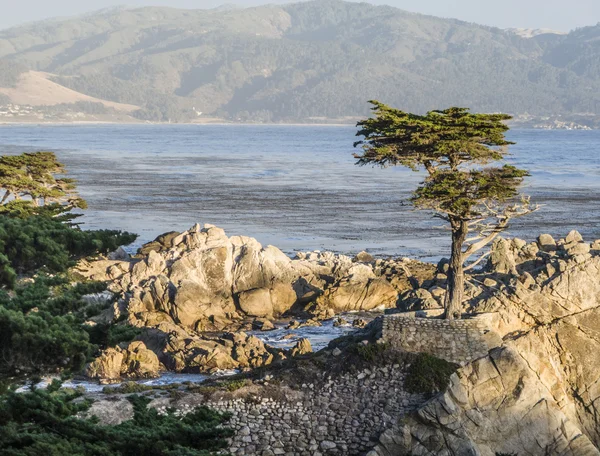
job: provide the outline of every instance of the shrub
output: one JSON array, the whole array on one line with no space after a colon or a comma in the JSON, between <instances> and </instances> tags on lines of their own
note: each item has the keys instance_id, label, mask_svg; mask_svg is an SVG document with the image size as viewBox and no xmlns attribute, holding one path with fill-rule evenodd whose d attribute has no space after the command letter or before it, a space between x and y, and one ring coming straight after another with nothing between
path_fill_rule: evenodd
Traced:
<instances>
[{"instance_id":1,"label":"shrub","mask_svg":"<svg viewBox=\"0 0 600 456\"><path fill-rule=\"evenodd\" d=\"M359 343L356 347L357 354L359 355L362 360L369 362L373 362L381 359L383 355L389 348L389 344L385 343L380 344L376 343L370 343L366 345Z\"/></svg>"},{"instance_id":2,"label":"shrub","mask_svg":"<svg viewBox=\"0 0 600 456\"><path fill-rule=\"evenodd\" d=\"M405 382L405 386L408 391L412 393L431 393L445 390L449 384L451 375L455 372L458 367L457 365L435 357L429 354L421 353L415 357L408 370Z\"/></svg>"},{"instance_id":3,"label":"shrub","mask_svg":"<svg viewBox=\"0 0 600 456\"><path fill-rule=\"evenodd\" d=\"M251 383L249 380L243 379L240 379L236 380L232 380L224 383L224 385L223 385L227 391L232 392L236 391L246 386Z\"/></svg>"},{"instance_id":4,"label":"shrub","mask_svg":"<svg viewBox=\"0 0 600 456\"><path fill-rule=\"evenodd\" d=\"M227 446L225 439L232 434L230 430L221 426L228 420L228 416L217 413L206 408L199 408L181 418L171 411L160 415L157 410L148 407L149 399L137 396L128 397L134 408L134 419L114 426L99 425L97 419L77 418L89 409L91 402L80 398L81 394L77 392L60 390L60 383L56 382L47 390L35 390L24 393L8 392L0 399L0 456L36 456L42 454L48 456L99 456L103 455L120 456L144 455L149 456L206 456Z\"/></svg>"},{"instance_id":5,"label":"shrub","mask_svg":"<svg viewBox=\"0 0 600 456\"><path fill-rule=\"evenodd\" d=\"M12 294L0 290L0 374L13 374L19 372L43 373L48 370L79 370L89 356L95 351L95 347L82 325L85 315L83 311L85 304L80 297L90 292L102 290L105 286L96 282L83 283L71 286L66 277L56 277L38 276L34 281L16 289Z\"/></svg>"},{"instance_id":6,"label":"shrub","mask_svg":"<svg viewBox=\"0 0 600 456\"><path fill-rule=\"evenodd\" d=\"M86 327L86 329L90 335L90 339L93 344L97 345L101 348L112 347L124 342L130 342L143 332L141 328L121 324L115 325L108 325L101 324L91 327Z\"/></svg>"},{"instance_id":7,"label":"shrub","mask_svg":"<svg viewBox=\"0 0 600 456\"><path fill-rule=\"evenodd\" d=\"M100 253L105 254L116 249L120 246L129 244L136 239L136 235L115 231L102 230L98 231L83 231L78 228L70 226L52 218L39 216L22 219L0 216L0 278L6 279L0 284L10 288L14 286L14 274L33 274L40 270L52 273L61 273L73 266L78 259Z\"/></svg>"}]
</instances>

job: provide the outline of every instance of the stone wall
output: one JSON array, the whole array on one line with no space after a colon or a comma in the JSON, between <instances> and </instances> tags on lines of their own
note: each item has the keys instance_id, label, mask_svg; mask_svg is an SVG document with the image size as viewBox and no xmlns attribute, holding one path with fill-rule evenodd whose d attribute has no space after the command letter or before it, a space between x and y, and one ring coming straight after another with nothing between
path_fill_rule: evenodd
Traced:
<instances>
[{"instance_id":1,"label":"stone wall","mask_svg":"<svg viewBox=\"0 0 600 456\"><path fill-rule=\"evenodd\" d=\"M399 418L423 404L426 398L419 394L409 394L403 389L405 374L399 365L392 365L352 374L345 374L331 378L320 385L310 384L303 385L300 391L287 389L288 397L272 397L272 392L278 389L274 386L255 391L251 394L244 393L244 397L205 402L196 394L188 395L170 404L152 404L160 409L172 406L179 410L192 410L195 406L204 405L219 411L232 413L229 425L235 432L228 451L235 455L286 455L293 456L346 455L363 455L376 445L381 434L395 424ZM286 392L286 388L280 388L279 393Z\"/></svg>"},{"instance_id":2,"label":"stone wall","mask_svg":"<svg viewBox=\"0 0 600 456\"><path fill-rule=\"evenodd\" d=\"M487 320L477 318L458 320L451 320L424 318L417 318L400 314L386 316L383 320L382 327L382 339L398 350L413 353L428 353L442 359L462 365L486 355L488 351L488 345L487 341L489 324Z\"/></svg>"},{"instance_id":3,"label":"stone wall","mask_svg":"<svg viewBox=\"0 0 600 456\"><path fill-rule=\"evenodd\" d=\"M201 394L189 394L172 402L168 399L160 399L152 405L159 408L174 407L184 413L202 405L233 415L228 425L234 430L229 449L232 455L289 456L363 455L375 447L381 435L398 423L399 419L422 406L428 398L424 395L407 393L404 388L405 374L404 368L397 364L375 367L356 373L346 373L327 378L316 378L313 384L305 384L298 390L279 385L256 384L233 393L223 394L220 399L205 400ZM490 322L484 318L455 321L421 318L399 314L386 316L377 320L381 327L382 338L394 348L409 352L427 352L453 362L463 363L487 354L486 332Z\"/></svg>"}]
</instances>

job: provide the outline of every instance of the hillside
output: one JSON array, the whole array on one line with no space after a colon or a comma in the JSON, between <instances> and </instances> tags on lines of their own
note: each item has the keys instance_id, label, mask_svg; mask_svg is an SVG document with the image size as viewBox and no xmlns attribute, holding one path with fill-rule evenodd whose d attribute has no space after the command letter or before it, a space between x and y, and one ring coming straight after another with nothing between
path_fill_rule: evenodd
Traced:
<instances>
[{"instance_id":1,"label":"hillside","mask_svg":"<svg viewBox=\"0 0 600 456\"><path fill-rule=\"evenodd\" d=\"M34 71L28 71L21 74L13 87L0 88L0 94L6 96L12 103L20 105L41 106L50 106L60 104L71 104L80 102L95 103L100 103L105 107L128 113L138 110L138 106L124 104L103 100L79 93L54 82L51 79L53 75L46 73Z\"/></svg>"},{"instance_id":2,"label":"hillside","mask_svg":"<svg viewBox=\"0 0 600 456\"><path fill-rule=\"evenodd\" d=\"M451 105L465 105L474 109L537 116L600 115L600 24L564 35L543 33L520 36L516 33L459 21L414 14L390 7L330 0L321 0L280 6L264 6L248 9L182 10L167 8L115 9L64 20L53 20L0 31L0 59L27 69L54 74L53 81L82 94L104 100L141 107L134 115L140 119L183 121L198 120L205 116L241 121L311 121L357 117L367 114L366 100L376 98L408 110L421 111ZM10 84L0 75L0 87Z\"/></svg>"}]
</instances>

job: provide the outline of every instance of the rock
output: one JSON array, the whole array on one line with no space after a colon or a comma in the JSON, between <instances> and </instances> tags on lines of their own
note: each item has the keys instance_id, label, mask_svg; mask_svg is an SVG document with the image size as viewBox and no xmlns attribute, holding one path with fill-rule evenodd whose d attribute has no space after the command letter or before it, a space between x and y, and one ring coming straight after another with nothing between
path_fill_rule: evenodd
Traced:
<instances>
[{"instance_id":1,"label":"rock","mask_svg":"<svg viewBox=\"0 0 600 456\"><path fill-rule=\"evenodd\" d=\"M287 327L286 325L286 329L297 329L301 327L301 323L299 321L293 320L291 320Z\"/></svg>"},{"instance_id":2,"label":"rock","mask_svg":"<svg viewBox=\"0 0 600 456\"><path fill-rule=\"evenodd\" d=\"M585 255L589 253L591 249L590 245L586 243L581 242L579 243L572 243L565 245L568 256Z\"/></svg>"},{"instance_id":3,"label":"rock","mask_svg":"<svg viewBox=\"0 0 600 456\"><path fill-rule=\"evenodd\" d=\"M114 348L109 348L102 353L99 357L89 364L86 370L86 374L89 378L96 379L103 379L111 381L116 381L120 378L124 355L122 352Z\"/></svg>"},{"instance_id":4,"label":"rock","mask_svg":"<svg viewBox=\"0 0 600 456\"><path fill-rule=\"evenodd\" d=\"M598 251L600 251L600 240L596 240L591 246L591 250Z\"/></svg>"},{"instance_id":5,"label":"rock","mask_svg":"<svg viewBox=\"0 0 600 456\"><path fill-rule=\"evenodd\" d=\"M353 268L352 275L338 282L326 290L317 300L317 306L322 308L331 309L336 313L352 311L369 311L380 307L389 308L396 306L397 296L397 291L386 279L380 278L375 278L371 270L369 269L362 271ZM359 266L366 268L364 265L357 264L357 269Z\"/></svg>"},{"instance_id":6,"label":"rock","mask_svg":"<svg viewBox=\"0 0 600 456\"><path fill-rule=\"evenodd\" d=\"M146 345L140 341L134 341L136 342L131 342L123 352L124 356L121 368L121 376L128 378L155 378L159 376L160 363L155 353L147 349Z\"/></svg>"},{"instance_id":7,"label":"rock","mask_svg":"<svg viewBox=\"0 0 600 456\"><path fill-rule=\"evenodd\" d=\"M493 243L489 260L489 266L492 271L499 274L517 274L516 267L516 261L511 249L511 242L503 238L499 238Z\"/></svg>"},{"instance_id":8,"label":"rock","mask_svg":"<svg viewBox=\"0 0 600 456\"><path fill-rule=\"evenodd\" d=\"M488 277L484 279L483 283L486 287L491 288L495 288L498 286L498 282Z\"/></svg>"},{"instance_id":9,"label":"rock","mask_svg":"<svg viewBox=\"0 0 600 456\"><path fill-rule=\"evenodd\" d=\"M573 230L566 236L565 240L566 244L576 243L580 243L583 242L583 238L579 232L575 230Z\"/></svg>"},{"instance_id":10,"label":"rock","mask_svg":"<svg viewBox=\"0 0 600 456\"><path fill-rule=\"evenodd\" d=\"M257 330L266 331L270 331L275 329L275 327L271 321L267 319L255 319L253 322L253 329Z\"/></svg>"},{"instance_id":11,"label":"rock","mask_svg":"<svg viewBox=\"0 0 600 456\"><path fill-rule=\"evenodd\" d=\"M324 451L332 450L337 448L337 444L334 442L326 440L325 440L320 443L320 449Z\"/></svg>"},{"instance_id":12,"label":"rock","mask_svg":"<svg viewBox=\"0 0 600 456\"><path fill-rule=\"evenodd\" d=\"M124 247L120 247L116 250L108 254L107 257L108 260L119 261L127 261L130 259L130 255L122 248Z\"/></svg>"},{"instance_id":13,"label":"rock","mask_svg":"<svg viewBox=\"0 0 600 456\"><path fill-rule=\"evenodd\" d=\"M543 234L538 237L537 242L539 249L544 252L552 252L556 250L557 246L556 242L552 236L548 234Z\"/></svg>"},{"instance_id":14,"label":"rock","mask_svg":"<svg viewBox=\"0 0 600 456\"><path fill-rule=\"evenodd\" d=\"M364 251L362 251L355 256L354 259L355 262L367 263L371 263L375 262L375 258L371 255L368 253Z\"/></svg>"},{"instance_id":15,"label":"rock","mask_svg":"<svg viewBox=\"0 0 600 456\"><path fill-rule=\"evenodd\" d=\"M118 425L133 418L134 414L133 404L125 398L121 398L117 400L95 400L87 411L86 416L91 417L97 417L101 425L108 426L113 426Z\"/></svg>"},{"instance_id":16,"label":"rock","mask_svg":"<svg viewBox=\"0 0 600 456\"><path fill-rule=\"evenodd\" d=\"M515 250L521 250L526 247L527 243L525 240L517 238L514 238L512 241L512 246L513 246Z\"/></svg>"},{"instance_id":17,"label":"rock","mask_svg":"<svg viewBox=\"0 0 600 456\"><path fill-rule=\"evenodd\" d=\"M249 316L262 317L273 317L273 306L271 300L269 289L261 288L240 293L238 296L240 309Z\"/></svg>"},{"instance_id":18,"label":"rock","mask_svg":"<svg viewBox=\"0 0 600 456\"><path fill-rule=\"evenodd\" d=\"M296 292L291 284L279 282L273 285L270 289L270 296L273 308L273 314L276 316L282 316L292 308L298 299Z\"/></svg>"},{"instance_id":19,"label":"rock","mask_svg":"<svg viewBox=\"0 0 600 456\"><path fill-rule=\"evenodd\" d=\"M173 247L173 240L182 234L178 232L169 232L159 236L153 241L142 246L138 251L138 255L143 256L148 255L151 251L157 252L161 252Z\"/></svg>"},{"instance_id":20,"label":"rock","mask_svg":"<svg viewBox=\"0 0 600 456\"><path fill-rule=\"evenodd\" d=\"M348 325L348 321L341 317L339 317L334 320L333 325L334 327L338 327Z\"/></svg>"},{"instance_id":21,"label":"rock","mask_svg":"<svg viewBox=\"0 0 600 456\"><path fill-rule=\"evenodd\" d=\"M303 338L298 341L296 345L292 348L291 352L291 356L294 357L311 353L313 352L312 347L312 346L309 340L305 338Z\"/></svg>"},{"instance_id":22,"label":"rock","mask_svg":"<svg viewBox=\"0 0 600 456\"><path fill-rule=\"evenodd\" d=\"M365 320L361 318L357 318L352 322L352 326L356 328L363 328L367 326L368 322Z\"/></svg>"},{"instance_id":23,"label":"rock","mask_svg":"<svg viewBox=\"0 0 600 456\"><path fill-rule=\"evenodd\" d=\"M335 357L337 357L341 355L342 353L342 351L338 348L337 347L332 351L332 355Z\"/></svg>"},{"instance_id":24,"label":"rock","mask_svg":"<svg viewBox=\"0 0 600 456\"><path fill-rule=\"evenodd\" d=\"M148 349L144 343L140 341L134 341L124 348L119 347L106 349L98 358L88 365L86 371L86 375L91 378L104 380L106 382L114 382L122 378L155 378L159 376L160 364L158 358L154 352Z\"/></svg>"},{"instance_id":25,"label":"rock","mask_svg":"<svg viewBox=\"0 0 600 456\"><path fill-rule=\"evenodd\" d=\"M438 262L437 267L437 271L446 275L449 269L449 263L450 263L449 259L445 258L443 258Z\"/></svg>"}]
</instances>

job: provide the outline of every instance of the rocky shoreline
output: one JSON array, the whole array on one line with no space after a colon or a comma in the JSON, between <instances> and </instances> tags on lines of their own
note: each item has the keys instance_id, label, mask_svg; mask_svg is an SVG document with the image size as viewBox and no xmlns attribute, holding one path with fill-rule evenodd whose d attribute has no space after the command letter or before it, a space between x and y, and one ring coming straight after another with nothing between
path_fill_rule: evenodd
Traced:
<instances>
[{"instance_id":1,"label":"rocky shoreline","mask_svg":"<svg viewBox=\"0 0 600 456\"><path fill-rule=\"evenodd\" d=\"M181 414L201 404L233 415L230 424L236 433L229 442L232 454L290 455L365 454L372 456L449 454L526 454L600 455L600 427L598 423L600 344L600 240L588 244L575 230L559 241L543 234L535 241L497 239L486 262L468 273L464 320L454 323L439 319L444 296L447 265L443 259L437 266L408 259L376 259L363 252L355 258L319 252L299 253L293 260L271 245L264 248L252 238L226 236L221 229L209 225L163 236L146 246L132 259L122 254L78 266L79 273L94 280L106 280L115 299L110 308L89 324L105 321L136 326L142 331L135 341L109 350L88 367L88 375L108 381L152 375L163 369L179 372L210 372L231 367L241 372L237 377L174 389L147 391L155 408L175 407ZM244 331L270 328L274 321L290 320L290 327L330 320L345 311L383 309L387 314L349 336L334 341L315 354L305 339L288 350L273 348ZM456 365L457 371L438 392L418 393L411 389L411 367L424 351ZM90 412L109 422L127 418L127 408L117 407L126 391L103 392Z\"/></svg>"}]
</instances>

